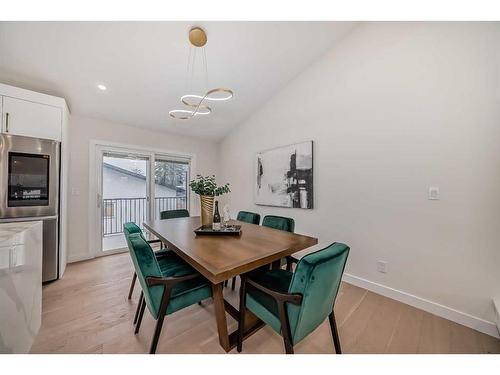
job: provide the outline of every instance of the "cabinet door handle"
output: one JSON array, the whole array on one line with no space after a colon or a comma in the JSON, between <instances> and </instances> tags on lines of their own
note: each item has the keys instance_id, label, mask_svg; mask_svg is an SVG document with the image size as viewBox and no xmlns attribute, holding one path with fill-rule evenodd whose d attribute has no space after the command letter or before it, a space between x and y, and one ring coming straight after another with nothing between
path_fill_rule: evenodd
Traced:
<instances>
[{"instance_id":1,"label":"cabinet door handle","mask_svg":"<svg viewBox=\"0 0 500 375\"><path fill-rule=\"evenodd\" d=\"M7 111L6 116L6 132L9 132L9 114Z\"/></svg>"}]
</instances>

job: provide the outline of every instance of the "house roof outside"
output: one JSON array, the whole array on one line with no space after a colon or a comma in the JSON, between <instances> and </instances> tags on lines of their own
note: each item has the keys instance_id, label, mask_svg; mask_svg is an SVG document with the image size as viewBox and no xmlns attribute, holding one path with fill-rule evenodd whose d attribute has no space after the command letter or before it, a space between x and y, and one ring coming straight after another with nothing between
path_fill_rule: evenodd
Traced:
<instances>
[{"instance_id":1,"label":"house roof outside","mask_svg":"<svg viewBox=\"0 0 500 375\"><path fill-rule=\"evenodd\" d=\"M146 187L145 160L140 163L125 163L122 161L127 161L132 162L132 160L123 159L119 161L115 159L103 163L103 199L130 198L144 198L146 195ZM161 183L155 183L155 197L177 197L176 190Z\"/></svg>"}]
</instances>

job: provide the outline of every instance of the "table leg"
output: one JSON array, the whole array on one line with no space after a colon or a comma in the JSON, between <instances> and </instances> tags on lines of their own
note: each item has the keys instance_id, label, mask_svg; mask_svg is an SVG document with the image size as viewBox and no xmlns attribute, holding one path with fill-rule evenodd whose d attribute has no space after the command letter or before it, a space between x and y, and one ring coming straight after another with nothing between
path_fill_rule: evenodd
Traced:
<instances>
[{"instance_id":1,"label":"table leg","mask_svg":"<svg viewBox=\"0 0 500 375\"><path fill-rule=\"evenodd\" d=\"M213 299L214 303L216 319L217 326L219 338L219 342L223 349L227 352L231 350L228 333L225 306L223 295L223 286L222 282L217 284L212 284Z\"/></svg>"},{"instance_id":2,"label":"table leg","mask_svg":"<svg viewBox=\"0 0 500 375\"><path fill-rule=\"evenodd\" d=\"M229 335L228 332L226 316L226 312L230 314L237 321L240 312L223 298L223 283L218 284L212 284L213 298L215 310L216 320L219 338L219 342L222 348L227 352L236 347L237 341L238 330L236 330ZM245 315L244 330L244 334L243 338L246 339L265 325L261 320L254 315L251 311L247 310Z\"/></svg>"}]
</instances>

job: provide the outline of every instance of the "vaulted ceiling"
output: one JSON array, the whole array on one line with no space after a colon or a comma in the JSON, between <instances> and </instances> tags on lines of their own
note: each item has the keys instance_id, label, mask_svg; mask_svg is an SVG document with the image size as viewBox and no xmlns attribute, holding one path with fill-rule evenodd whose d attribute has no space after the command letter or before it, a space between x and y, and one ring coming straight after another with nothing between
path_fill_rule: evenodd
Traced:
<instances>
[{"instance_id":1,"label":"vaulted ceiling","mask_svg":"<svg viewBox=\"0 0 500 375\"><path fill-rule=\"evenodd\" d=\"M64 97L68 101L72 114L87 116L140 127L218 140L224 137L229 131L247 118L277 91L332 47L357 24L352 22L0 22L0 82ZM194 24L206 30L208 41L205 48L208 68L208 87L230 87L235 95L231 101L213 104L213 114L206 116L198 116L188 121L176 120L169 117L169 110L182 107L179 101L182 94L193 93L202 94L201 86L206 87L200 65L195 65L193 87L200 92L187 92L187 66L190 47L187 37L188 32ZM97 84L105 84L107 91L99 91Z\"/></svg>"}]
</instances>

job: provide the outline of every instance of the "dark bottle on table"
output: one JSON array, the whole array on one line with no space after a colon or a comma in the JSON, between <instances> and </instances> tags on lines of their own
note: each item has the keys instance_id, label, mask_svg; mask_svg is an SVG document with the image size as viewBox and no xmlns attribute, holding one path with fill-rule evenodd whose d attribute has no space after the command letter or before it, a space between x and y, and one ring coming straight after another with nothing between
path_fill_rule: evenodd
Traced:
<instances>
[{"instance_id":1,"label":"dark bottle on table","mask_svg":"<svg viewBox=\"0 0 500 375\"><path fill-rule=\"evenodd\" d=\"M218 205L218 201L215 201L215 210L213 218L213 222L212 229L215 230L221 230L221 218L219 212Z\"/></svg>"}]
</instances>

